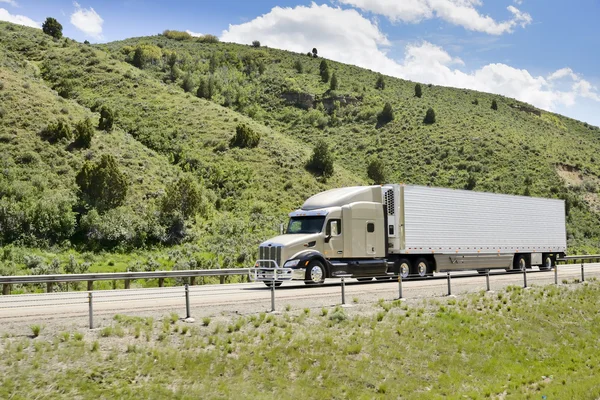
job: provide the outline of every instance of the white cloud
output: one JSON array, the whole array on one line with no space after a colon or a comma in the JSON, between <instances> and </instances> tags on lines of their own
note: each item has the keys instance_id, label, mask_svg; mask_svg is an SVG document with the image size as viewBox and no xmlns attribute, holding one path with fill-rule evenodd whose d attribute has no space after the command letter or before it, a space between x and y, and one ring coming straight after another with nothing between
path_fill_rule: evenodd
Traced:
<instances>
[{"instance_id":1,"label":"white cloud","mask_svg":"<svg viewBox=\"0 0 600 400\"><path fill-rule=\"evenodd\" d=\"M5 3L10 5L14 7L19 7L18 3L16 1L12 0L0 0L0 3Z\"/></svg>"},{"instance_id":2,"label":"white cloud","mask_svg":"<svg viewBox=\"0 0 600 400\"><path fill-rule=\"evenodd\" d=\"M5 21L13 23L27 26L35 28L41 28L41 24L33 20L28 17L21 15L13 15L9 13L6 9L0 7L0 21Z\"/></svg>"},{"instance_id":3,"label":"white cloud","mask_svg":"<svg viewBox=\"0 0 600 400\"><path fill-rule=\"evenodd\" d=\"M205 36L201 33L199 33L188 30L186 30L187 33L194 37L198 37Z\"/></svg>"},{"instance_id":4,"label":"white cloud","mask_svg":"<svg viewBox=\"0 0 600 400\"><path fill-rule=\"evenodd\" d=\"M516 26L524 27L532 22L531 16L527 13L522 12L512 5L507 8L513 18L500 23L489 16L480 14L476 7L482 4L480 0L338 0L339 3L356 7L362 10L385 16L393 22L415 23L436 17L455 25L461 26L466 29L496 35L512 32Z\"/></svg>"},{"instance_id":5,"label":"white cloud","mask_svg":"<svg viewBox=\"0 0 600 400\"><path fill-rule=\"evenodd\" d=\"M305 53L316 47L321 56L338 61L359 66L401 78L425 83L464 88L499 94L525 101L545 110L565 109L584 99L600 101L598 89L568 68L564 68L545 76L536 76L524 69L520 69L501 63L488 64L478 69L470 70L460 58L454 57L444 49L426 41L406 45L403 60L395 60L386 55L390 43L375 23L365 18L355 10L313 4L309 6L299 6L295 8L273 8L270 12L244 24L230 26L221 36L220 40L247 44L256 39L267 46Z\"/></svg>"},{"instance_id":6,"label":"white cloud","mask_svg":"<svg viewBox=\"0 0 600 400\"><path fill-rule=\"evenodd\" d=\"M86 9L81 7L77 2L74 2L75 10L71 16L70 21L73 25L88 36L98 39L102 39L102 26L104 21L93 8Z\"/></svg>"}]
</instances>

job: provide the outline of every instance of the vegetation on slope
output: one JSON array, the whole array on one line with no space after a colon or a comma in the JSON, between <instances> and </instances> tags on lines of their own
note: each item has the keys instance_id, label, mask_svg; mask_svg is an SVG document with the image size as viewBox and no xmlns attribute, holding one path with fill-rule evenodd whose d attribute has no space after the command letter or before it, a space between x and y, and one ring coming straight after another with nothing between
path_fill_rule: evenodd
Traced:
<instances>
[{"instance_id":1,"label":"vegetation on slope","mask_svg":"<svg viewBox=\"0 0 600 400\"><path fill-rule=\"evenodd\" d=\"M199 249L181 263L210 266L247 265L255 256L257 242L273 234L287 212L300 205L307 196L330 187L388 181L560 198L567 200L569 244L572 252L597 251L600 232L598 187L600 171L595 158L600 146L599 129L500 96L408 82L317 57L316 49L307 55L260 47L221 43L213 37L195 39L176 31L96 46L51 37L38 30L0 22L0 99L0 142L3 173L0 177L0 244L36 247L58 246L53 253L72 248L84 251L150 249L190 242ZM111 185L116 180L97 178L108 186L95 193L82 171L98 167L104 157L105 177L125 176L121 188ZM105 201L96 193L117 194L123 201ZM24 260L5 257L3 263L24 265ZM578 179L565 181L565 170Z\"/></svg>"},{"instance_id":2,"label":"vegetation on slope","mask_svg":"<svg viewBox=\"0 0 600 400\"><path fill-rule=\"evenodd\" d=\"M600 324L596 305L600 302L600 285L595 281L579 285L549 286L527 290L515 286L491 295L484 292L455 299L433 299L407 303L382 301L372 306L284 312L283 316L256 314L229 320L204 318L201 326L180 323L176 314L157 322L149 318L115 316L113 324L89 332L53 332L38 325L31 325L32 337L4 335L0 343L0 398L50 397L55 398L233 398L382 398L397 397L415 399L448 398L553 398L594 399L600 396L597 374L600 357L597 346Z\"/></svg>"}]
</instances>

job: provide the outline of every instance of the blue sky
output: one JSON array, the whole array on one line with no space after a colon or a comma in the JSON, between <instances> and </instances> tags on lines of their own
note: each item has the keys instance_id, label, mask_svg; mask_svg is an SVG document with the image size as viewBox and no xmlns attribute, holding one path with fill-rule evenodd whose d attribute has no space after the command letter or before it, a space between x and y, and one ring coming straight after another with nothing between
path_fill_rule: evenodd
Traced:
<instances>
[{"instance_id":1,"label":"blue sky","mask_svg":"<svg viewBox=\"0 0 600 400\"><path fill-rule=\"evenodd\" d=\"M46 17L53 16L63 24L63 34L80 41L104 42L159 33L166 29L186 30L199 34L213 34L225 41L248 43L255 39L268 46L306 52L316 46L322 56L411 80L448 86L468 88L501 94L531 103L540 108L556 112L600 126L600 24L596 24L600 11L600 0L580 0L573 2L543 0L330 0L326 1L276 0L232 1L142 1L138 0L78 1L0 0L0 19L39 27Z\"/></svg>"}]
</instances>

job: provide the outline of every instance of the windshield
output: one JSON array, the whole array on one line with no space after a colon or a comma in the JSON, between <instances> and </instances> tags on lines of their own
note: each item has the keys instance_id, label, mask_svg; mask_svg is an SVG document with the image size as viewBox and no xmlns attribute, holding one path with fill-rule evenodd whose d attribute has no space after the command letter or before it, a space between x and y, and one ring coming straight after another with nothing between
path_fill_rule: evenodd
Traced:
<instances>
[{"instance_id":1,"label":"windshield","mask_svg":"<svg viewBox=\"0 0 600 400\"><path fill-rule=\"evenodd\" d=\"M321 232L325 221L325 216L304 216L302 217L291 217L287 229L286 234L300 234L317 233Z\"/></svg>"}]
</instances>

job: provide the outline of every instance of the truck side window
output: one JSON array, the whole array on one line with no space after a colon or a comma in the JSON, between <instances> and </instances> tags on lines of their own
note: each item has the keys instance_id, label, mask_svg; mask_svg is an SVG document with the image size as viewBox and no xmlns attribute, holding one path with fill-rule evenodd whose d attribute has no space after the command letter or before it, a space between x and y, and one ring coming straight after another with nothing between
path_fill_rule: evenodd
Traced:
<instances>
[{"instance_id":1,"label":"truck side window","mask_svg":"<svg viewBox=\"0 0 600 400\"><path fill-rule=\"evenodd\" d=\"M367 222L367 232L369 233L373 233L375 231L375 227L374 223L369 222L368 224Z\"/></svg>"},{"instance_id":2,"label":"truck side window","mask_svg":"<svg viewBox=\"0 0 600 400\"><path fill-rule=\"evenodd\" d=\"M326 235L328 236L332 235L332 231L331 226L332 226L332 222L336 222L337 224L337 232L332 236L337 236L341 234L341 219L333 219L328 222L326 228Z\"/></svg>"}]
</instances>

